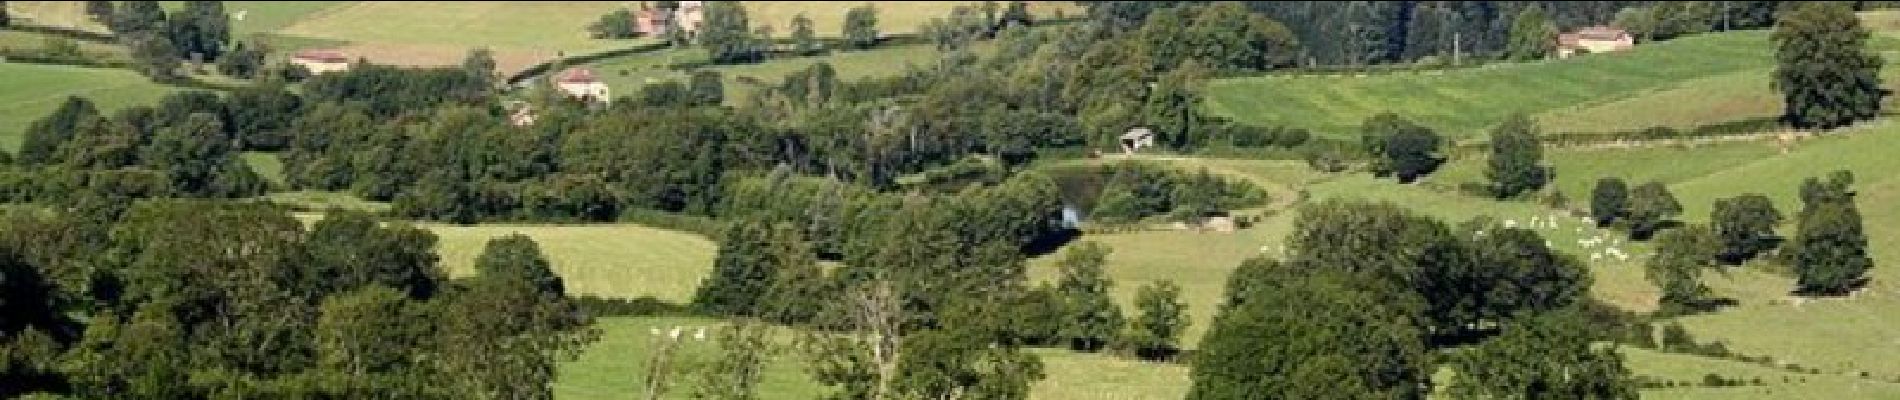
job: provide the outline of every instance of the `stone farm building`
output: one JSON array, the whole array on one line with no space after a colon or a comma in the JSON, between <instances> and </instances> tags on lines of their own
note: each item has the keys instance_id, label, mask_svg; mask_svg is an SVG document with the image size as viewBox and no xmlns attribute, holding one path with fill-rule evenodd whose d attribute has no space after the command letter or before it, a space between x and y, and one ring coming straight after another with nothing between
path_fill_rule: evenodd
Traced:
<instances>
[{"instance_id":1,"label":"stone farm building","mask_svg":"<svg viewBox=\"0 0 1900 400\"><path fill-rule=\"evenodd\" d=\"M340 51L323 49L302 50L292 55L290 62L295 65L301 66L314 75L348 70L350 66L350 59Z\"/></svg>"},{"instance_id":2,"label":"stone farm building","mask_svg":"<svg viewBox=\"0 0 1900 400\"><path fill-rule=\"evenodd\" d=\"M561 92L569 97L591 102L607 102L611 98L608 85L600 80L592 70L587 68L571 68L560 73L556 78L555 85Z\"/></svg>"},{"instance_id":3,"label":"stone farm building","mask_svg":"<svg viewBox=\"0 0 1900 400\"><path fill-rule=\"evenodd\" d=\"M679 1L677 9L671 12L661 9L642 6L634 15L635 28L638 34L651 37L656 37L665 33L666 29L677 22L683 33L690 36L696 33L704 22L704 7L702 1Z\"/></svg>"},{"instance_id":4,"label":"stone farm building","mask_svg":"<svg viewBox=\"0 0 1900 400\"><path fill-rule=\"evenodd\" d=\"M1595 53L1603 53L1626 50L1634 46L1633 37L1626 30L1603 26L1583 27L1575 32L1559 34L1558 39L1558 58L1567 58L1580 53L1588 54Z\"/></svg>"}]
</instances>

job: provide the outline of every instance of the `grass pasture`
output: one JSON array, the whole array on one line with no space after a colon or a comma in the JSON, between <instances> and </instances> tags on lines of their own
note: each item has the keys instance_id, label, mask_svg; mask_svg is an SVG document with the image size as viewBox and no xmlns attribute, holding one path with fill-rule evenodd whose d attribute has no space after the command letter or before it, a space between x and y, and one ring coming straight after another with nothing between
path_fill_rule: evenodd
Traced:
<instances>
[{"instance_id":1,"label":"grass pasture","mask_svg":"<svg viewBox=\"0 0 1900 400\"><path fill-rule=\"evenodd\" d=\"M624 2L397 2L355 2L322 9L304 16L274 32L283 35L348 42L341 50L348 54L367 58L375 62L405 65L455 65L473 48L487 47L494 50L499 72L509 74L561 54L577 54L626 46L643 40L603 40L590 38L585 28L604 14L630 3Z\"/></svg>"},{"instance_id":2,"label":"grass pasture","mask_svg":"<svg viewBox=\"0 0 1900 400\"><path fill-rule=\"evenodd\" d=\"M107 114L122 108L137 105L152 105L165 95L180 89L154 83L130 70L15 63L0 63L0 95L0 147L8 151L18 150L24 132L32 122L49 114L70 96L83 96L94 102L101 112Z\"/></svg>"},{"instance_id":3,"label":"grass pasture","mask_svg":"<svg viewBox=\"0 0 1900 400\"><path fill-rule=\"evenodd\" d=\"M703 68L722 73L725 79L726 97L729 103L739 103L758 86L742 80L754 80L762 85L777 85L783 77L821 62L829 63L837 73L840 81L848 81L869 78L897 76L906 72L908 66L927 67L935 65L941 54L930 44L884 46L862 51L838 51L816 56L775 58L760 63L708 66ZM705 62L708 56L702 47L664 49L610 58L583 65L592 69L619 95L635 95L643 85L671 80L685 82L688 78L688 71L670 67L674 65ZM993 41L981 41L970 47L979 56L991 54L995 48Z\"/></svg>"},{"instance_id":4,"label":"grass pasture","mask_svg":"<svg viewBox=\"0 0 1900 400\"><path fill-rule=\"evenodd\" d=\"M536 241L552 265L553 270L563 278L570 294L587 294L619 298L633 298L647 296L678 303L688 302L701 281L711 270L715 247L712 241L698 235L631 224L593 225L516 225L488 224L469 226L428 224L424 226L439 236L438 250L444 267L453 277L473 274L473 263L489 240L516 233L526 234Z\"/></svg>"},{"instance_id":5,"label":"grass pasture","mask_svg":"<svg viewBox=\"0 0 1900 400\"><path fill-rule=\"evenodd\" d=\"M1484 130L1514 112L1536 113L1568 107L1606 102L1696 79L1771 67L1772 50L1765 31L1743 31L1691 36L1659 43L1640 45L1629 51L1538 62L1501 64L1441 72L1397 73L1357 76L1265 76L1215 80L1206 85L1207 109L1214 114L1257 125L1305 127L1319 134L1340 138L1356 137L1357 128L1366 117L1389 110L1428 126L1453 139L1479 138Z\"/></svg>"},{"instance_id":6,"label":"grass pasture","mask_svg":"<svg viewBox=\"0 0 1900 400\"><path fill-rule=\"evenodd\" d=\"M8 1L5 6L17 23L22 22L34 25L67 28L99 33L108 33L108 29L85 13L84 1Z\"/></svg>"},{"instance_id":7,"label":"grass pasture","mask_svg":"<svg viewBox=\"0 0 1900 400\"><path fill-rule=\"evenodd\" d=\"M711 340L711 329L723 323L719 320L707 318L663 317L609 317L599 319L595 326L601 330L600 340L588 348L577 358L558 365L553 390L556 399L572 400L645 398L644 385L651 357L659 343L650 330L669 331L676 327L682 328L682 342L675 355L673 387L666 399L689 399L693 389L692 368L712 361L719 348ZM778 355L765 365L758 389L763 398L807 399L820 397L827 390L813 381L805 371L806 365L795 353ZM708 328L708 339L703 341L690 338L701 328Z\"/></svg>"},{"instance_id":8,"label":"grass pasture","mask_svg":"<svg viewBox=\"0 0 1900 400\"><path fill-rule=\"evenodd\" d=\"M921 26L933 18L947 18L957 6L967 6L981 14L980 1L755 1L744 3L750 21L755 26L772 26L775 37L791 37L791 20L800 13L811 19L814 33L820 37L842 37L845 15L851 9L871 3L877 11L877 27L880 34L916 34ZM1060 1L1028 1L1028 9L1032 15L1041 19L1082 16L1086 11L1072 2ZM999 14L1005 2L998 2Z\"/></svg>"}]
</instances>

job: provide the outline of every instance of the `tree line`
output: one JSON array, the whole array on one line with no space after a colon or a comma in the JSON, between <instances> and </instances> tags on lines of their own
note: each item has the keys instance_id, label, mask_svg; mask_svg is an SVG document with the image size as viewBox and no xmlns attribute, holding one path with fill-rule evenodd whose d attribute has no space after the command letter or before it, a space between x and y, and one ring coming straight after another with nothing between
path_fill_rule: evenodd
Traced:
<instances>
[{"instance_id":1,"label":"tree line","mask_svg":"<svg viewBox=\"0 0 1900 400\"><path fill-rule=\"evenodd\" d=\"M0 231L0 274L7 289L0 293L6 311L0 321L0 396L42 393L91 398L335 398L392 396L410 398L549 398L555 361L596 336L533 241L519 234L490 241L475 262L476 276L448 280L438 263L436 236L422 229L353 212L334 212L308 228L281 208L264 204L187 200L84 202L45 212L8 212Z\"/></svg>"}]
</instances>

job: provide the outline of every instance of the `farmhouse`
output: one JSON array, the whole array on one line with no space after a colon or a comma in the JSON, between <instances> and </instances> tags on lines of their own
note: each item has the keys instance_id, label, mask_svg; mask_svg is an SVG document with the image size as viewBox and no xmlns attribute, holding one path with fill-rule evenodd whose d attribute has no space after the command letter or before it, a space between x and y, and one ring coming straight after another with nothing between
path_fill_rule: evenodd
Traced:
<instances>
[{"instance_id":1,"label":"farmhouse","mask_svg":"<svg viewBox=\"0 0 1900 400\"><path fill-rule=\"evenodd\" d=\"M348 70L350 66L350 59L341 52L336 50L322 50L314 49L300 51L294 54L289 61L294 65L301 66L314 75Z\"/></svg>"},{"instance_id":2,"label":"farmhouse","mask_svg":"<svg viewBox=\"0 0 1900 400\"><path fill-rule=\"evenodd\" d=\"M1563 33L1558 36L1558 58L1567 58L1580 53L1602 53L1626 50L1634 46L1633 38L1626 30L1603 26L1592 26L1583 28L1571 33Z\"/></svg>"},{"instance_id":3,"label":"farmhouse","mask_svg":"<svg viewBox=\"0 0 1900 400\"><path fill-rule=\"evenodd\" d=\"M610 98L609 88L607 84L598 79L593 70L585 68L573 68L564 71L558 75L554 85L567 96L589 102L607 102Z\"/></svg>"}]
</instances>

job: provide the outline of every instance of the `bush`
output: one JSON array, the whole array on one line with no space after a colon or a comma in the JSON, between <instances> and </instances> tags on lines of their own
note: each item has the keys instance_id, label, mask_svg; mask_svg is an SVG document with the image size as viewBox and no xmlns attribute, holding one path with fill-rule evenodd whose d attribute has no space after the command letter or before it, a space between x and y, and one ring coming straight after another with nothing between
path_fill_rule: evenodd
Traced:
<instances>
[{"instance_id":1,"label":"bush","mask_svg":"<svg viewBox=\"0 0 1900 400\"><path fill-rule=\"evenodd\" d=\"M595 317L620 316L692 316L697 315L693 308L685 305L675 304L648 296L633 299L605 298L592 295L583 295L572 299L577 306L589 315Z\"/></svg>"}]
</instances>

